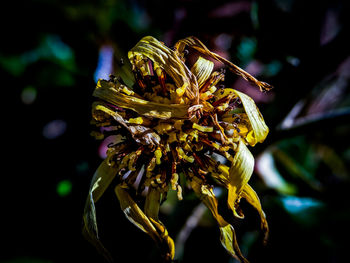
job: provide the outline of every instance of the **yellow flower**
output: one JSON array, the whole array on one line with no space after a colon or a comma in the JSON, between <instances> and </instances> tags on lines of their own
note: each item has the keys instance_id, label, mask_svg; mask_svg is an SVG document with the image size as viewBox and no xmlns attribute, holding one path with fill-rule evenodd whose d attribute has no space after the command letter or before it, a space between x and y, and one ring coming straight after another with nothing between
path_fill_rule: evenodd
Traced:
<instances>
[{"instance_id":1,"label":"yellow flower","mask_svg":"<svg viewBox=\"0 0 350 263\"><path fill-rule=\"evenodd\" d=\"M247 147L264 141L269 130L253 100L248 96L234 89L219 87L225 76L224 71L214 71L214 60L221 62L232 72L240 76L263 91L272 88L269 84L261 82L229 61L208 50L198 39L191 37L178 41L172 50L151 36L143 37L127 54L134 77L131 81L125 64L118 77L113 77L109 80L99 80L93 95L98 99L93 105L92 115L94 124L106 133L94 131L95 137L113 136L107 152L107 157L97 170L92 180L83 218L84 223L83 234L110 260L110 256L98 238L95 204L114 180L115 193L119 200L121 208L130 222L149 235L161 249L166 260L173 260L175 252L174 243L163 223L158 219L159 206L169 190L177 191L178 198L182 200L182 189L179 182L180 174L184 174L186 181L180 184L190 186L208 208L219 225L222 244L229 253L243 262L247 262L239 250L233 226L218 213L218 202L208 181L210 177L228 190L227 206L237 218L244 218L239 206L240 199L244 198L260 213L262 229L267 237L268 227L258 196L248 183L254 169L254 159ZM186 59L189 54L186 48L190 49L196 59L193 65ZM143 208L132 198L136 195L145 199ZM219 154L227 161L222 164L215 159Z\"/></svg>"}]
</instances>

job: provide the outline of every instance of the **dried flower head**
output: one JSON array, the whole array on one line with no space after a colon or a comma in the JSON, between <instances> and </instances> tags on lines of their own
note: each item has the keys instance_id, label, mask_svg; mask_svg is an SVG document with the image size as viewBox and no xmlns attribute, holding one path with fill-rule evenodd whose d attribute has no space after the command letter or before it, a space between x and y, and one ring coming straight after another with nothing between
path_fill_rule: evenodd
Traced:
<instances>
[{"instance_id":1,"label":"dried flower head","mask_svg":"<svg viewBox=\"0 0 350 263\"><path fill-rule=\"evenodd\" d=\"M158 218L159 206L169 190L177 191L178 200L182 199L182 186L190 186L203 203L208 207L219 226L221 234L221 243L230 254L243 262L247 262L239 250L233 226L218 213L218 202L214 194L212 181L228 190L227 205L235 217L243 218L243 214L239 207L240 198L244 198L259 212L261 219L261 226L267 237L268 227L258 196L248 183L254 169L254 159L247 147L263 141L267 135L269 130L253 100L243 93L233 89L221 87L225 74L224 70L215 71L213 61L219 61L228 69L264 91L272 87L266 83L261 82L237 66L207 49L198 39L191 37L178 41L172 50L151 36L143 37L128 53L134 80L127 79L127 71L123 69L118 77L111 76L110 80L99 80L93 95L97 98L92 110L93 122L99 130L94 132L95 136L101 138L109 137L110 142L106 157L93 177L84 213L84 226L83 231L88 239L109 259L109 254L98 239L95 204L110 184L116 182L115 189L121 208L129 220L153 239L164 253L164 259L173 260L175 251L174 244L163 223ZM190 64L188 52L194 54L195 63ZM216 160L219 154L225 162ZM187 179L180 183L180 175ZM129 66L125 62L123 68Z\"/></svg>"}]
</instances>

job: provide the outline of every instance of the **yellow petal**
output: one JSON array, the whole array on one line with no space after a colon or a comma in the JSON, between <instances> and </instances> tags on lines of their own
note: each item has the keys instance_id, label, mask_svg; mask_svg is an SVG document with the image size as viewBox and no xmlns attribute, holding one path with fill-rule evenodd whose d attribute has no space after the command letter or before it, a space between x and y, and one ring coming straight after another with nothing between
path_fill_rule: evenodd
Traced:
<instances>
[{"instance_id":1,"label":"yellow petal","mask_svg":"<svg viewBox=\"0 0 350 263\"><path fill-rule=\"evenodd\" d=\"M229 173L228 194L228 200L227 200L229 208L233 211L235 216L242 217L236 213L235 206L237 200L241 191L248 182L253 172L254 166L254 159L252 155L241 139L240 141L236 153L232 161Z\"/></svg>"},{"instance_id":2,"label":"yellow petal","mask_svg":"<svg viewBox=\"0 0 350 263\"><path fill-rule=\"evenodd\" d=\"M241 253L238 244L233 226L229 224L225 225L227 226L220 226L220 231L221 235L220 237L221 243L226 250L228 251L231 256L236 258L242 262L245 263L249 263L249 262Z\"/></svg>"},{"instance_id":3,"label":"yellow petal","mask_svg":"<svg viewBox=\"0 0 350 263\"><path fill-rule=\"evenodd\" d=\"M161 192L158 190L152 187L151 186L148 190L148 192L146 198L144 211L147 216L156 220L158 220L158 216L161 199Z\"/></svg>"},{"instance_id":4,"label":"yellow petal","mask_svg":"<svg viewBox=\"0 0 350 263\"><path fill-rule=\"evenodd\" d=\"M211 212L213 216L216 220L219 226L221 235L220 236L220 241L223 246L231 256L235 257L241 261L246 263L248 262L244 257L241 252L237 242L235 232L233 226L226 222L223 218L218 212L218 203L216 198L213 192L211 187L207 185L199 178L194 176L191 181L191 186L194 191L199 198L208 208Z\"/></svg>"},{"instance_id":5,"label":"yellow petal","mask_svg":"<svg viewBox=\"0 0 350 263\"><path fill-rule=\"evenodd\" d=\"M112 117L120 124L126 128L131 134L137 143L140 143L144 145L150 145L154 146L159 144L160 142L160 136L156 133L151 130L151 129L144 126L140 125L129 126L128 124L120 114L116 111L111 110L109 107L102 102L96 102L93 104L94 112L95 110L95 115L99 115L96 112L100 111L111 116Z\"/></svg>"},{"instance_id":6,"label":"yellow petal","mask_svg":"<svg viewBox=\"0 0 350 263\"><path fill-rule=\"evenodd\" d=\"M263 212L259 197L258 196L251 186L248 184L247 184L243 187L242 192L242 198L245 198L249 204L251 204L258 212L260 216L261 220L261 228L264 232L264 242L266 242L267 241L268 235L269 230L268 225L264 211Z\"/></svg>"},{"instance_id":7,"label":"yellow petal","mask_svg":"<svg viewBox=\"0 0 350 263\"><path fill-rule=\"evenodd\" d=\"M95 90L93 94L96 97L119 107L129 109L147 117L152 117L161 119L180 118L187 118L187 114L188 106L184 105L176 104L165 104L157 103L141 99L134 96L129 96L117 91L114 87L114 83L104 80L100 80L98 85Z\"/></svg>"},{"instance_id":8,"label":"yellow petal","mask_svg":"<svg viewBox=\"0 0 350 263\"><path fill-rule=\"evenodd\" d=\"M151 221L157 229L160 234L161 239L160 249L167 252L163 253L165 254L165 261L173 260L175 255L175 245L173 240L168 234L168 232L163 223L162 224L159 220L157 221L152 218L150 218Z\"/></svg>"},{"instance_id":9,"label":"yellow petal","mask_svg":"<svg viewBox=\"0 0 350 263\"><path fill-rule=\"evenodd\" d=\"M263 142L265 139L269 131L269 129L265 123L263 117L260 112L255 103L250 97L236 90L235 89L235 94L239 97L243 105L245 111L247 115L253 130L254 134L250 134L247 140L250 145L253 146L258 142Z\"/></svg>"},{"instance_id":10,"label":"yellow petal","mask_svg":"<svg viewBox=\"0 0 350 263\"><path fill-rule=\"evenodd\" d=\"M120 185L115 186L115 192L117 196L120 203L121 208L128 220L140 229L149 235L157 244L161 249L166 251L165 256L173 259L175 253L174 242L169 236L167 231L163 224L158 220L158 216L159 204L153 203L151 202L159 200L160 194L157 190L153 189L148 196L148 200L145 208L145 212L149 213L149 217L145 214L131 197L126 189Z\"/></svg>"},{"instance_id":11,"label":"yellow petal","mask_svg":"<svg viewBox=\"0 0 350 263\"><path fill-rule=\"evenodd\" d=\"M240 68L236 65L215 53L210 51L201 41L194 37L190 37L180 40L175 44L175 48L179 54L182 54L186 46L190 46L190 47L195 49L200 53L204 55L208 56L224 64L235 74L239 75L253 85L257 86L262 91L271 90L272 86L264 82L259 81L247 72Z\"/></svg>"},{"instance_id":12,"label":"yellow petal","mask_svg":"<svg viewBox=\"0 0 350 263\"><path fill-rule=\"evenodd\" d=\"M158 242L159 240L159 236L156 229L153 225L149 219L139 207L133 199L132 199L127 190L120 185L115 186L115 193L119 201L121 208L128 220L144 232L148 234L154 241Z\"/></svg>"},{"instance_id":13,"label":"yellow petal","mask_svg":"<svg viewBox=\"0 0 350 263\"><path fill-rule=\"evenodd\" d=\"M213 62L203 58L204 57L199 56L198 59L191 69L191 72L196 76L199 88L200 88L204 83L210 76L214 67L214 63Z\"/></svg>"},{"instance_id":14,"label":"yellow petal","mask_svg":"<svg viewBox=\"0 0 350 263\"><path fill-rule=\"evenodd\" d=\"M116 175L119 169L119 167L117 166L113 166L109 165L107 159L100 164L94 175L91 183L90 190L92 193L93 199L95 203L96 203L103 194L112 181Z\"/></svg>"},{"instance_id":15,"label":"yellow petal","mask_svg":"<svg viewBox=\"0 0 350 263\"><path fill-rule=\"evenodd\" d=\"M112 261L110 254L100 241L98 235L98 229L96 217L96 213L95 204L103 194L110 184L118 171L118 167L114 166L110 166L105 159L100 166L99 166L94 175L91 183L89 193L85 205L83 217L83 234L88 241L97 248L97 249L108 261Z\"/></svg>"},{"instance_id":16,"label":"yellow petal","mask_svg":"<svg viewBox=\"0 0 350 263\"><path fill-rule=\"evenodd\" d=\"M147 117L151 117L163 119L176 118L187 118L188 114L188 105L172 104L165 104L157 103L141 99L134 96L129 96L117 91L114 86L115 84L111 82L103 80L100 80L98 85L95 90L93 94L96 97L114 105L123 108L130 109L138 113Z\"/></svg>"},{"instance_id":17,"label":"yellow petal","mask_svg":"<svg viewBox=\"0 0 350 263\"><path fill-rule=\"evenodd\" d=\"M164 225L158 218L159 209L161 200L161 192L157 189L150 187L148 192L147 195L145 203L145 213L149 218L152 223L156 228L158 231L160 239L160 248L166 251L165 256L170 259L173 259L175 254L175 248L174 243L172 239L169 235L167 230Z\"/></svg>"},{"instance_id":18,"label":"yellow petal","mask_svg":"<svg viewBox=\"0 0 350 263\"><path fill-rule=\"evenodd\" d=\"M227 96L233 97L231 96L234 95L235 91L234 93L235 90L230 88L226 88L224 89L218 90L214 93L215 97L215 98L217 101Z\"/></svg>"},{"instance_id":19,"label":"yellow petal","mask_svg":"<svg viewBox=\"0 0 350 263\"><path fill-rule=\"evenodd\" d=\"M152 60L156 65L164 70L174 81L177 88L184 89L185 94L189 99L195 101L197 105L199 97L198 90L198 86L197 81L195 77L191 72L185 65L177 55L176 52L167 47L152 36L147 36L143 38L129 51L128 56L131 63L134 63L134 60L138 58L137 56L142 57L144 56Z\"/></svg>"}]
</instances>

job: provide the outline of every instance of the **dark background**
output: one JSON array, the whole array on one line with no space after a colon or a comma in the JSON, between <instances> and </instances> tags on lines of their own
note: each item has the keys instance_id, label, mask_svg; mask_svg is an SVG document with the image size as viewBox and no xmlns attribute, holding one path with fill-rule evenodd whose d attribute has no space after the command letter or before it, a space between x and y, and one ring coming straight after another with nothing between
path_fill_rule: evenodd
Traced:
<instances>
[{"instance_id":1,"label":"dark background","mask_svg":"<svg viewBox=\"0 0 350 263\"><path fill-rule=\"evenodd\" d=\"M146 35L152 35L171 46L179 39L192 35L196 36L212 50L224 56L275 88L267 94L261 94L237 78L227 78L228 85L244 91L255 99L271 131L267 141L251 150L257 157L256 170L250 182L259 194L270 225L270 239L266 246L262 246L258 215L248 205L242 203L247 219L234 222L242 251L251 262L347 262L350 214L349 203L349 163L350 159L349 138L349 76L350 70L348 1L267 0L263 1L203 1L195 0L171 1L111 0L105 1L30 0L2 3L0 21L1 29L0 70L2 93L3 171L1 175L1 244L0 263L16 263L105 262L81 235L81 219L91 177L101 161L99 150L100 142L90 136L91 106L97 68L104 65L102 47L113 49L115 62ZM101 238L119 262L155 262L159 260L151 240L128 222L121 213L117 200L110 189L97 205ZM195 227L184 245L184 253L178 257L179 262L234 262L220 245L218 228L205 211L197 220ZM170 197L160 219L167 225L171 236L175 238L198 203L190 192L182 202L173 202ZM299 108L296 114L287 116L290 111Z\"/></svg>"}]
</instances>

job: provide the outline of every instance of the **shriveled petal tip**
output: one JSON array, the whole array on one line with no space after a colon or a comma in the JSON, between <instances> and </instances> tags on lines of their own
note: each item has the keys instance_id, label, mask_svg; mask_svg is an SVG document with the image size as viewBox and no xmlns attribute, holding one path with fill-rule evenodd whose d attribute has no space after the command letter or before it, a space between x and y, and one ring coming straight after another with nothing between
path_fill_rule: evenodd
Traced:
<instances>
[{"instance_id":1,"label":"shriveled petal tip","mask_svg":"<svg viewBox=\"0 0 350 263\"><path fill-rule=\"evenodd\" d=\"M148 215L145 214L131 197L126 189L121 185L117 185L115 188L115 192L118 199L120 203L121 208L128 220L141 230L149 235L157 244L164 252L165 258L173 259L175 254L174 242L169 236L167 231L165 227L158 219L158 211L159 207L155 204L150 204L150 201L155 201L160 197L156 191L152 192L146 205L146 212L150 214Z\"/></svg>"},{"instance_id":2,"label":"shriveled petal tip","mask_svg":"<svg viewBox=\"0 0 350 263\"><path fill-rule=\"evenodd\" d=\"M97 250L108 262L113 262L113 260L112 256L109 251L105 248L99 239L88 230L88 226L87 228L85 224L82 231L82 233L86 240L88 240Z\"/></svg>"},{"instance_id":3,"label":"shriveled petal tip","mask_svg":"<svg viewBox=\"0 0 350 263\"><path fill-rule=\"evenodd\" d=\"M234 92L240 99L243 105L245 111L249 119L250 123L252 127L253 133L249 134L248 135L246 139L248 143L252 146L254 146L257 142L261 142L260 143L264 141L269 131L269 129L265 123L264 119L256 105L254 101L250 97L243 93L236 90L234 90Z\"/></svg>"},{"instance_id":4,"label":"shriveled petal tip","mask_svg":"<svg viewBox=\"0 0 350 263\"><path fill-rule=\"evenodd\" d=\"M246 147L245 143L241 140L238 146L237 151L232 161L229 173L228 194L228 200L227 200L229 208L233 211L235 216L242 217L236 211L235 206L236 202L239 197L241 191L248 182L253 172L254 166L254 159L248 148Z\"/></svg>"},{"instance_id":5,"label":"shriveled petal tip","mask_svg":"<svg viewBox=\"0 0 350 263\"><path fill-rule=\"evenodd\" d=\"M242 198L246 199L248 203L254 207L258 212L260 216L261 222L261 228L264 232L264 243L266 243L268 238L269 229L265 214L262 208L259 197L258 196L251 186L248 184L247 184L243 187L242 194Z\"/></svg>"},{"instance_id":6,"label":"shriveled petal tip","mask_svg":"<svg viewBox=\"0 0 350 263\"><path fill-rule=\"evenodd\" d=\"M184 89L183 93L180 96L184 93L189 99L198 102L199 95L198 90L198 86L196 78L180 59L174 51L167 47L155 38L150 36L146 36L139 41L128 53L129 60L132 64L136 61L146 57L152 60L156 66L162 69L174 80L175 84L178 89Z\"/></svg>"},{"instance_id":7,"label":"shriveled petal tip","mask_svg":"<svg viewBox=\"0 0 350 263\"><path fill-rule=\"evenodd\" d=\"M231 256L236 258L242 262L247 263L248 261L244 257L241 252L238 244L236 238L235 232L233 226L226 222L222 216L218 212L218 202L213 192L211 187L207 185L199 178L195 177L191 180L191 186L196 194L200 199L208 208L217 222L219 226L221 235L220 236L220 241L223 246Z\"/></svg>"},{"instance_id":8,"label":"shriveled petal tip","mask_svg":"<svg viewBox=\"0 0 350 263\"><path fill-rule=\"evenodd\" d=\"M122 210L129 221L144 232L151 236L151 238L157 242L158 241L158 237L157 232L155 228L148 218L139 207L133 199L132 199L127 190L120 185L115 186L115 193L119 201Z\"/></svg>"},{"instance_id":9,"label":"shriveled petal tip","mask_svg":"<svg viewBox=\"0 0 350 263\"><path fill-rule=\"evenodd\" d=\"M150 218L151 221L157 229L159 234L160 239L160 243L159 245L161 250L166 252L162 254L168 262L168 260L173 260L175 255L175 245L173 239L169 236L168 232L163 223L158 220L156 220L152 218Z\"/></svg>"},{"instance_id":10,"label":"shriveled petal tip","mask_svg":"<svg viewBox=\"0 0 350 263\"><path fill-rule=\"evenodd\" d=\"M93 177L90 188L89 193L85 205L83 217L83 235L91 244L95 246L98 251L109 261L112 261L111 255L103 245L98 236L98 229L96 215L96 211L95 204L103 194L110 184L117 173L118 168L114 166L110 166L106 160L104 160L96 171Z\"/></svg>"},{"instance_id":11,"label":"shriveled petal tip","mask_svg":"<svg viewBox=\"0 0 350 263\"><path fill-rule=\"evenodd\" d=\"M221 243L231 256L236 258L242 262L245 263L249 263L249 262L242 254L239 247L236 237L235 231L232 225L228 224L225 226L220 226L220 234L221 232L220 239Z\"/></svg>"},{"instance_id":12,"label":"shriveled petal tip","mask_svg":"<svg viewBox=\"0 0 350 263\"><path fill-rule=\"evenodd\" d=\"M175 45L176 50L181 54L184 50L186 46L188 46L195 49L200 53L204 55L208 56L222 63L227 66L229 70L233 72L235 74L242 77L244 79L253 85L259 87L260 91L267 91L273 88L272 86L267 83L260 81L259 81L247 72L240 68L236 65L215 53L210 51L200 40L195 37L192 36L178 41Z\"/></svg>"}]
</instances>

